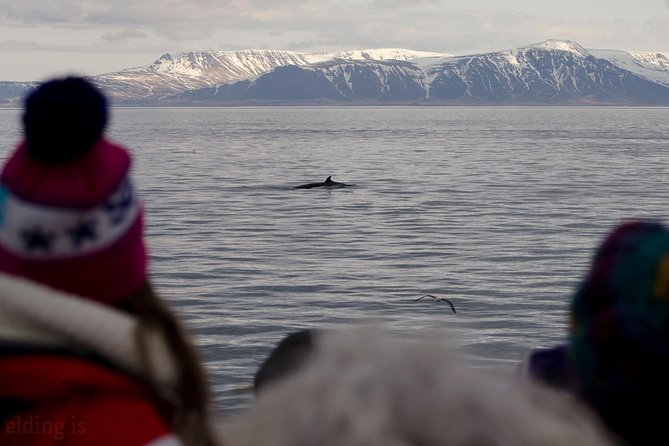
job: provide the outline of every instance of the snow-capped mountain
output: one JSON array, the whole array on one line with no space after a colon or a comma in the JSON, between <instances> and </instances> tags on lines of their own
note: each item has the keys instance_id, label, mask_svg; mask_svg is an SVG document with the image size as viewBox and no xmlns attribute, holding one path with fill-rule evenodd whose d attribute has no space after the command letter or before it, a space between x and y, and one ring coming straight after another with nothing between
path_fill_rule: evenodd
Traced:
<instances>
[{"instance_id":1,"label":"snow-capped mountain","mask_svg":"<svg viewBox=\"0 0 669 446\"><path fill-rule=\"evenodd\" d=\"M443 104L608 104L669 105L669 57L662 53L640 53L610 50L587 50L575 42L564 40L548 40L541 43L501 51L463 56L392 48L357 50L326 53L304 53L274 50L206 51L165 54L150 65L92 77L104 90L116 105L219 105L251 103L374 103L395 104L418 103ZM0 82L0 104L15 104L34 83Z\"/></svg>"},{"instance_id":2,"label":"snow-capped mountain","mask_svg":"<svg viewBox=\"0 0 669 446\"><path fill-rule=\"evenodd\" d=\"M526 49L535 48L540 49L561 51L571 53L577 56L586 57L592 54L587 50L577 43L572 41L566 40L560 40L550 39L541 43L533 44L521 49Z\"/></svg>"},{"instance_id":3,"label":"snow-capped mountain","mask_svg":"<svg viewBox=\"0 0 669 446\"><path fill-rule=\"evenodd\" d=\"M669 86L669 53L653 53L631 52L612 50L590 50L595 57L606 59L624 69L663 85Z\"/></svg>"},{"instance_id":4,"label":"snow-capped mountain","mask_svg":"<svg viewBox=\"0 0 669 446\"><path fill-rule=\"evenodd\" d=\"M445 56L445 54L399 49L372 49L330 53L304 53L273 50L211 51L189 52L163 55L149 66L129 69L118 72L101 75L93 78L116 102L155 100L186 91L255 77L268 72L275 68L290 65L303 66L335 59L356 60L414 60L420 57Z\"/></svg>"},{"instance_id":5,"label":"snow-capped mountain","mask_svg":"<svg viewBox=\"0 0 669 446\"><path fill-rule=\"evenodd\" d=\"M173 100L195 103L238 103L245 102L268 103L354 102L361 101L395 103L414 102L422 99L425 93L424 72L414 64L406 61L391 61L383 60L369 61L336 59L306 66L291 66L279 67L257 78L186 92L178 96Z\"/></svg>"},{"instance_id":6,"label":"snow-capped mountain","mask_svg":"<svg viewBox=\"0 0 669 446\"><path fill-rule=\"evenodd\" d=\"M360 61L390 60L409 61L427 57L447 57L449 54L418 51L394 48L384 48L325 53L306 53L272 50L218 51L205 51L165 54L148 66L133 68L92 77L93 81L101 87L115 104L129 104L154 103L160 99L187 91L255 77L279 67L290 65L301 66L335 60ZM18 101L34 83L7 83L0 83L0 104L10 105L10 101Z\"/></svg>"},{"instance_id":7,"label":"snow-capped mountain","mask_svg":"<svg viewBox=\"0 0 669 446\"><path fill-rule=\"evenodd\" d=\"M464 56L429 54L424 57L406 60L372 60L359 57L348 59L335 58L322 62L299 66L280 67L256 78L183 93L173 101L223 104L230 103L316 103L320 102L369 103L495 104L643 104L669 105L669 88L625 69L609 60L598 58L578 44L570 41L549 40L542 43L504 51Z\"/></svg>"},{"instance_id":8,"label":"snow-capped mountain","mask_svg":"<svg viewBox=\"0 0 669 446\"><path fill-rule=\"evenodd\" d=\"M451 58L427 68L427 82L429 86L426 98L431 102L496 103L565 103L630 104L669 104L669 88L626 70L608 60L596 57L576 43L567 41L547 41L543 43L505 51Z\"/></svg>"},{"instance_id":9,"label":"snow-capped mountain","mask_svg":"<svg viewBox=\"0 0 669 446\"><path fill-rule=\"evenodd\" d=\"M213 51L189 52L163 55L149 66L129 69L93 77L94 81L103 88L112 99L117 101L134 101L150 99L156 100L169 95L217 84L253 77L269 71L279 66L290 65L304 65L313 61L304 54L286 51L264 50L248 50L246 51Z\"/></svg>"}]
</instances>

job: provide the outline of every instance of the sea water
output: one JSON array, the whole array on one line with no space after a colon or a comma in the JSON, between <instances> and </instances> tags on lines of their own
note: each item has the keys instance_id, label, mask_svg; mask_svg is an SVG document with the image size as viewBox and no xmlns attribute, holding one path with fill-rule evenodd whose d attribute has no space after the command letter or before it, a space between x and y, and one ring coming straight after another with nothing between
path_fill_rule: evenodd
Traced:
<instances>
[{"instance_id":1,"label":"sea water","mask_svg":"<svg viewBox=\"0 0 669 446\"><path fill-rule=\"evenodd\" d=\"M192 331L205 358L218 405L231 413L248 404L253 394L244 391L268 351L287 333L301 328L344 329L362 324L380 324L400 333L453 338L464 347L475 365L490 371L502 382L512 380L519 362L530 349L564 341L570 297L589 264L595 247L612 227L626 218L652 218L667 222L669 189L669 108L382 107L290 108L263 108L112 108L109 137L128 146L134 157L134 177L146 207L151 276L159 292L176 309ZM19 110L0 110L0 159L4 159L21 135ZM330 174L334 180L355 185L349 188L295 190L294 185L325 180ZM453 312L440 298L450 299L458 313Z\"/></svg>"}]
</instances>

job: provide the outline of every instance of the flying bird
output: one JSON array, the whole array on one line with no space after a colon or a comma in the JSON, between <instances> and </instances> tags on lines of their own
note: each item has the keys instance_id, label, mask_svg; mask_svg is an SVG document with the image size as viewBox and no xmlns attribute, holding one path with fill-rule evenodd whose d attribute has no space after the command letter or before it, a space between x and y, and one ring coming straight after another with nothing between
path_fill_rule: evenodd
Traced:
<instances>
[{"instance_id":1,"label":"flying bird","mask_svg":"<svg viewBox=\"0 0 669 446\"><path fill-rule=\"evenodd\" d=\"M450 300L443 298L438 298L434 295L426 294L414 300L414 302L420 301L422 299L426 297L430 297L431 298L436 299L436 301L442 301L448 304L453 312L454 313L456 313L456 310L453 304Z\"/></svg>"}]
</instances>

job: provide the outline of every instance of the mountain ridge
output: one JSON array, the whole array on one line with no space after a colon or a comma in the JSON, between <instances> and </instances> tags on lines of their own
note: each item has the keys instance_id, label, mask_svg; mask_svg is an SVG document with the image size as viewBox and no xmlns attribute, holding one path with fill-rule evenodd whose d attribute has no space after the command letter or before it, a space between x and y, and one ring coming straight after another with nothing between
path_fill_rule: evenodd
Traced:
<instances>
[{"instance_id":1,"label":"mountain ridge","mask_svg":"<svg viewBox=\"0 0 669 446\"><path fill-rule=\"evenodd\" d=\"M669 105L669 87L623 68L606 59L596 57L589 51L573 41L549 41L501 51L462 56L429 57L407 61L369 60L362 61L333 59L291 68L279 67L256 78L185 92L174 98L174 102L219 105L253 104L257 105L338 103L353 104L500 105L506 104L519 105L554 104L567 105ZM669 70L659 72L669 78Z\"/></svg>"},{"instance_id":2,"label":"mountain ridge","mask_svg":"<svg viewBox=\"0 0 669 446\"><path fill-rule=\"evenodd\" d=\"M280 50L194 51L164 54L148 65L90 77L92 81L99 85L116 105L212 105L317 103L350 104L591 104L614 105L669 105L669 56L663 53L586 49L574 41L550 39L542 42L504 50L467 55L420 51L397 48L383 48L322 53L306 53ZM0 82L0 104L12 106L36 83Z\"/></svg>"}]
</instances>

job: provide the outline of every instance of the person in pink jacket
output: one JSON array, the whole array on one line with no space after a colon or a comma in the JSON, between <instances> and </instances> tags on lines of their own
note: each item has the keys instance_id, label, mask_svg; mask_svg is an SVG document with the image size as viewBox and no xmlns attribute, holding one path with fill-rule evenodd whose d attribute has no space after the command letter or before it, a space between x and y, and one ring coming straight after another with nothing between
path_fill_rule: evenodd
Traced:
<instances>
[{"instance_id":1,"label":"person in pink jacket","mask_svg":"<svg viewBox=\"0 0 669 446\"><path fill-rule=\"evenodd\" d=\"M148 279L146 246L143 237L143 211L130 177L131 157L126 149L104 138L108 109L105 97L92 85L82 78L71 77L44 82L27 97L23 119L25 138L6 161L0 174L0 445L179 445L183 444L208 445L216 443L208 420L209 406L208 386L198 354L173 313L159 300Z\"/></svg>"}]
</instances>

